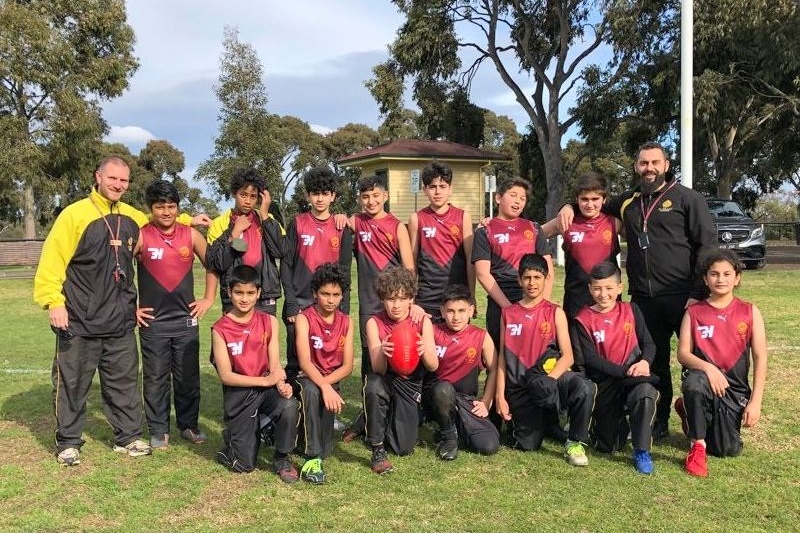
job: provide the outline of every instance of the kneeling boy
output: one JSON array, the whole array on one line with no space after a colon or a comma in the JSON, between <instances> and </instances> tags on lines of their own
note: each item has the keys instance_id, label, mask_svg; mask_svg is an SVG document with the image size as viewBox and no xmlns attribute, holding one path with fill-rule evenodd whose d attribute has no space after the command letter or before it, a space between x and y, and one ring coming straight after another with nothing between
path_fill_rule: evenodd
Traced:
<instances>
[{"instance_id":1,"label":"kneeling boy","mask_svg":"<svg viewBox=\"0 0 800 533\"><path fill-rule=\"evenodd\" d=\"M310 286L315 303L298 314L295 321L296 348L300 369L296 382L302 407L305 449L303 466L300 473L303 479L315 484L325 483L325 476L321 460L331 455L333 442L334 416L340 413L344 402L339 391L339 383L351 374L353 367L353 328L350 318L339 309L344 293L349 289L349 273L342 267L333 263L326 263L319 266L312 275Z\"/></svg>"},{"instance_id":2,"label":"kneeling boy","mask_svg":"<svg viewBox=\"0 0 800 533\"><path fill-rule=\"evenodd\" d=\"M538 254L525 254L519 262L519 282L523 292L522 300L502 310L501 323L500 354L497 379L496 402L497 413L505 420L513 422L512 434L518 447L524 450L539 450L546 433L549 415L565 409L570 419L568 439L565 445L565 457L572 466L585 466L589 464L582 444L588 442L588 429L597 387L586 378L570 370L573 359L566 316L559 306L545 299L544 290L550 273L546 259Z\"/></svg>"},{"instance_id":3,"label":"kneeling boy","mask_svg":"<svg viewBox=\"0 0 800 533\"><path fill-rule=\"evenodd\" d=\"M217 453L217 460L235 472L249 472L255 468L260 444L258 414L268 414L275 423L275 454L273 460L273 468L283 481L289 483L297 481L299 477L289 455L296 443L298 415L298 405L292 394L292 387L285 381L286 375L280 364L277 319L273 316L255 309L261 290L259 273L252 266L240 265L233 268L230 273L228 289L233 307L212 326L212 358L223 386L223 404L226 428L223 434L224 448Z\"/></svg>"},{"instance_id":4,"label":"kneeling boy","mask_svg":"<svg viewBox=\"0 0 800 533\"><path fill-rule=\"evenodd\" d=\"M438 368L425 383L423 400L426 410L439 425L440 437L437 453L442 460L453 460L457 456L459 439L470 449L478 453L492 455L499 449L499 432L488 416L494 400L497 358L494 344L485 330L470 324L475 308L470 289L464 285L449 285L442 294L441 313L444 324L434 324L434 338L439 364ZM482 397L477 399L479 374L482 368L487 368L487 376Z\"/></svg>"},{"instance_id":5,"label":"kneeling boy","mask_svg":"<svg viewBox=\"0 0 800 533\"><path fill-rule=\"evenodd\" d=\"M598 387L590 433L595 448L599 451L609 453L619 450L625 445L629 429L633 447L633 458L635 469L642 474L651 474L654 469L650 453L653 423L658 393L652 382L658 378L650 373L650 366L655 354L655 346L645 324L643 315L635 304L617 300L622 291L621 275L616 263L602 262L591 269L589 291L596 304L582 308L577 314L571 330L573 344L579 347L583 357L586 374Z\"/></svg>"},{"instance_id":6,"label":"kneeling boy","mask_svg":"<svg viewBox=\"0 0 800 533\"><path fill-rule=\"evenodd\" d=\"M422 384L424 369L434 371L438 368L431 321L426 315L421 322L412 323L419 337L417 348L421 359L416 369L409 376L401 376L394 372L388 364L387 358L392 357L394 346L388 339L395 326L404 321L410 321L410 311L417 288L414 272L402 267L391 267L378 274L375 285L384 310L367 321L366 326L367 340L372 372L367 374L364 389L364 402L366 414L366 442L372 449L371 469L376 473L383 474L394 470L387 456L385 445L399 455L409 455L417 441Z\"/></svg>"}]
</instances>

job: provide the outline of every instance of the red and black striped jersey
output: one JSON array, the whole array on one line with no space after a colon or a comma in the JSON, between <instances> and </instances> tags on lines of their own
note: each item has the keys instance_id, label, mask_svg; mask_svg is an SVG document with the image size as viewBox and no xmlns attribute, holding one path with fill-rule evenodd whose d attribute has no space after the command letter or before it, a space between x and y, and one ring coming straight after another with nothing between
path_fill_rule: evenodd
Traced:
<instances>
[{"instance_id":1,"label":"red and black striped jersey","mask_svg":"<svg viewBox=\"0 0 800 533\"><path fill-rule=\"evenodd\" d=\"M335 311L332 323L326 322L313 304L301 312L308 319L309 329L308 340L312 362L319 372L324 376L329 374L341 367L344 361L344 351L346 338L350 327L349 317L340 311ZM296 342L306 342L306 340L298 338Z\"/></svg>"},{"instance_id":2,"label":"red and black striped jersey","mask_svg":"<svg viewBox=\"0 0 800 533\"><path fill-rule=\"evenodd\" d=\"M466 259L464 248L463 227L464 213L462 209L450 205L445 213L437 214L429 206L417 212L418 228L417 240L418 244L417 267L419 289L416 298L416 303L428 311L438 309L441 303L441 295L447 286L454 283L467 284Z\"/></svg>"},{"instance_id":3,"label":"red and black striped jersey","mask_svg":"<svg viewBox=\"0 0 800 533\"><path fill-rule=\"evenodd\" d=\"M490 260L490 268L492 275L500 288L508 299L513 302L519 301L522 297L522 291L518 279L518 266L523 255L530 253L536 253L543 256L551 255L546 240L537 223L521 218L506 220L494 217L485 227L478 228L475 234L471 261L474 263L480 260Z\"/></svg>"},{"instance_id":4,"label":"red and black striped jersey","mask_svg":"<svg viewBox=\"0 0 800 533\"><path fill-rule=\"evenodd\" d=\"M269 371L269 362L268 347L271 337L270 315L256 309L249 322L241 323L234 320L227 314L217 320L211 330L221 336L227 346L227 354L230 360L232 371L238 374L253 377L265 376Z\"/></svg>"},{"instance_id":5,"label":"red and black striped jersey","mask_svg":"<svg viewBox=\"0 0 800 533\"><path fill-rule=\"evenodd\" d=\"M478 375L483 367L482 350L484 341L487 334L485 330L471 324L456 333L444 324L434 324L433 331L439 365L435 373L437 379L453 384L457 392L476 396L478 391Z\"/></svg>"},{"instance_id":6,"label":"red and black striped jersey","mask_svg":"<svg viewBox=\"0 0 800 533\"><path fill-rule=\"evenodd\" d=\"M557 341L555 317L558 305L547 300L543 300L529 309L517 303L503 309L502 314L506 330L502 331L504 346L503 355L506 365L506 381L511 386L522 386L526 371L537 364L541 358L548 354L552 354L557 357L560 352Z\"/></svg>"},{"instance_id":7,"label":"red and black striped jersey","mask_svg":"<svg viewBox=\"0 0 800 533\"><path fill-rule=\"evenodd\" d=\"M617 365L623 365L640 352L636 328L636 322L631 304L626 302L617 302L613 309L607 312L598 312L589 307L583 308L574 319L581 325L594 341L595 352L605 360Z\"/></svg>"},{"instance_id":8,"label":"red and black striped jersey","mask_svg":"<svg viewBox=\"0 0 800 533\"><path fill-rule=\"evenodd\" d=\"M359 314L365 316L370 316L380 313L383 307L374 286L374 281L378 273L391 266L398 266L402 264L397 239L397 230L400 220L388 212L383 218L374 218L364 214L354 214L355 225L354 246L358 271Z\"/></svg>"}]
</instances>

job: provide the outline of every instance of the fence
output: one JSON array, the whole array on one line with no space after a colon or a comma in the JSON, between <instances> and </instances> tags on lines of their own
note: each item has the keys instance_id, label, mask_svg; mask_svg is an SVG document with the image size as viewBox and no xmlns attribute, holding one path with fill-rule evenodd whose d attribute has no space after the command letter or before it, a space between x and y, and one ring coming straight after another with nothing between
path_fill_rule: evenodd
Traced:
<instances>
[{"instance_id":1,"label":"fence","mask_svg":"<svg viewBox=\"0 0 800 533\"><path fill-rule=\"evenodd\" d=\"M36 240L0 240L0 267L9 266L34 266L38 264L44 240L38 239Z\"/></svg>"}]
</instances>

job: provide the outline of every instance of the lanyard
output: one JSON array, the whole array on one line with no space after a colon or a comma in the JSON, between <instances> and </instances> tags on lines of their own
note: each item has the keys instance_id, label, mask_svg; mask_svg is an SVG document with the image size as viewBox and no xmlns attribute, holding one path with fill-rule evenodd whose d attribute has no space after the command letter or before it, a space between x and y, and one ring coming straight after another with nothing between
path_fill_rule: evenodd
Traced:
<instances>
[{"instance_id":1,"label":"lanyard","mask_svg":"<svg viewBox=\"0 0 800 533\"><path fill-rule=\"evenodd\" d=\"M673 187L676 182L672 181L659 195L656 200L652 202L646 212L644 208L643 196L640 194L640 208L642 213L643 221L643 225L642 229L646 234L647 230L647 222L652 212L655 207L659 202L664 195Z\"/></svg>"},{"instance_id":2,"label":"lanyard","mask_svg":"<svg viewBox=\"0 0 800 533\"><path fill-rule=\"evenodd\" d=\"M118 212L117 217L117 222L116 235L112 230L111 226L108 221L105 214L103 214L100 208L90 195L90 200L101 216L106 226L110 237L109 244L114 249L115 260L114 277L116 282L120 281L121 266L119 262L119 248L122 244L122 242L119 238L120 231L121 217ZM109 214L111 214L111 207L110 210Z\"/></svg>"}]
</instances>

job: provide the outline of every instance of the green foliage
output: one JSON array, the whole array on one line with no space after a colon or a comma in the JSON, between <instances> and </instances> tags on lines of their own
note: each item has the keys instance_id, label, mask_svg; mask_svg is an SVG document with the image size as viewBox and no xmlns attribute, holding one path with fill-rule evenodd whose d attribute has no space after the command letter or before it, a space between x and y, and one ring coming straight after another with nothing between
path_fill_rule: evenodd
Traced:
<instances>
[{"instance_id":1,"label":"green foliage","mask_svg":"<svg viewBox=\"0 0 800 533\"><path fill-rule=\"evenodd\" d=\"M325 136L322 141L324 156L326 162L342 180L335 204L332 209L337 212L349 214L357 213L360 209L357 203L357 182L360 176L359 169L351 167L345 168L338 165L338 159L346 155L365 149L380 145L380 137L378 132L363 124L349 123Z\"/></svg>"}]
</instances>

